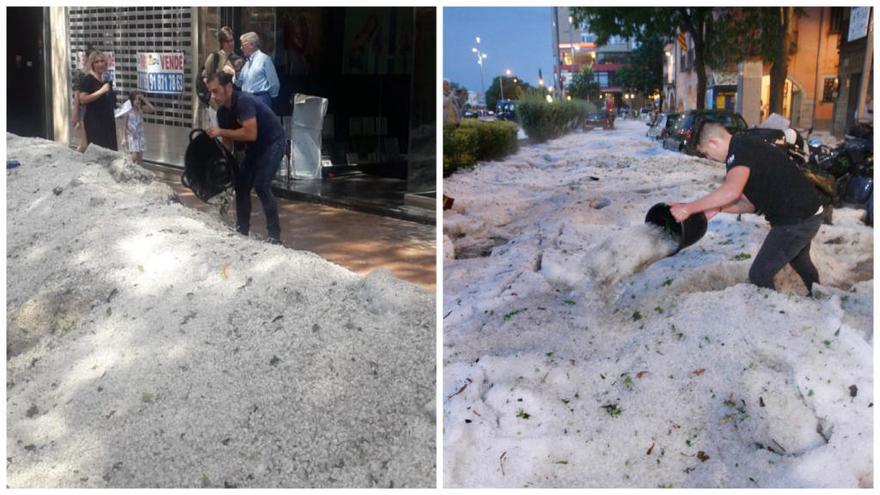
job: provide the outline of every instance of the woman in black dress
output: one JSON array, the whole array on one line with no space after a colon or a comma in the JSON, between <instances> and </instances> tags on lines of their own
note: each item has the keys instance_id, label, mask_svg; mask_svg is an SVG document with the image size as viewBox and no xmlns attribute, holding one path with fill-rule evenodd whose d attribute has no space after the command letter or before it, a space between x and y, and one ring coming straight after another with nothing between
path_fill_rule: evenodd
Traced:
<instances>
[{"instance_id":1,"label":"woman in black dress","mask_svg":"<svg viewBox=\"0 0 880 495\"><path fill-rule=\"evenodd\" d=\"M101 51L94 51L89 55L86 67L87 74L83 79L79 91L79 103L87 106L84 118L84 123L87 141L108 149L118 150L116 129L114 113L116 98L107 71L107 58Z\"/></svg>"}]
</instances>

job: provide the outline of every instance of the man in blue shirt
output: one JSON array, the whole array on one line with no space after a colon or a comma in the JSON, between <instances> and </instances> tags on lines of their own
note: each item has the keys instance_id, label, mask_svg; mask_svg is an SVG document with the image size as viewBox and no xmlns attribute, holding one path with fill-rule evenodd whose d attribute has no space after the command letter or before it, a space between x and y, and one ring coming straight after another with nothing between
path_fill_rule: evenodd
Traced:
<instances>
[{"instance_id":1,"label":"man in blue shirt","mask_svg":"<svg viewBox=\"0 0 880 495\"><path fill-rule=\"evenodd\" d=\"M267 107L272 108L271 99L278 96L280 84L272 59L260 50L260 41L258 35L253 32L247 32L240 37L242 51L247 60L241 70L240 77L242 91L252 94L261 100Z\"/></svg>"},{"instance_id":2,"label":"man in blue shirt","mask_svg":"<svg viewBox=\"0 0 880 495\"><path fill-rule=\"evenodd\" d=\"M239 164L239 171L235 181L237 223L236 230L245 236L249 234L251 203L250 190L255 189L266 217L267 230L270 243L280 244L280 226L277 203L271 191L271 180L278 170L282 158L284 146L284 132L279 120L272 110L253 96L235 89L232 83L232 75L222 71L208 75L207 84L212 99L217 105L217 120L219 127L207 128L206 133L212 138L220 137L227 149L232 150L234 142L246 143L245 159Z\"/></svg>"}]
</instances>

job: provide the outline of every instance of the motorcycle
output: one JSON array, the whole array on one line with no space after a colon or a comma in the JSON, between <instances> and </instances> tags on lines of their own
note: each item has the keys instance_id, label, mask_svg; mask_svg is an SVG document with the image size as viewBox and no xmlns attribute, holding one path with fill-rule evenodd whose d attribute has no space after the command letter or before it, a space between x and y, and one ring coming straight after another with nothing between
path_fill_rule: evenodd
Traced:
<instances>
[{"instance_id":1,"label":"motorcycle","mask_svg":"<svg viewBox=\"0 0 880 495\"><path fill-rule=\"evenodd\" d=\"M814 171L834 178L838 193L833 198L836 207L842 203L865 204L873 188L873 126L869 124L860 124L850 129L842 143L832 148L824 144L817 138L808 138L808 160L805 166ZM811 128L808 135L813 133Z\"/></svg>"}]
</instances>

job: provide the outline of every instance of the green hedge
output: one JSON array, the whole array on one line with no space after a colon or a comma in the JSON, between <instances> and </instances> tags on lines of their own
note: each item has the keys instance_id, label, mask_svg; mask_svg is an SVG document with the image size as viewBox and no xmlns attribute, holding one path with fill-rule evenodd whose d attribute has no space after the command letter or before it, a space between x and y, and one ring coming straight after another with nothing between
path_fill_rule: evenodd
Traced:
<instances>
[{"instance_id":1,"label":"green hedge","mask_svg":"<svg viewBox=\"0 0 880 495\"><path fill-rule=\"evenodd\" d=\"M530 139L536 142L541 142L561 136L580 126L587 114L595 110L595 106L585 101L579 100L559 100L549 103L543 98L537 96L520 100L517 107L517 114L520 124Z\"/></svg>"},{"instance_id":2,"label":"green hedge","mask_svg":"<svg viewBox=\"0 0 880 495\"><path fill-rule=\"evenodd\" d=\"M514 122L498 121L481 121L474 119L465 119L458 125L445 125L443 131L443 150L444 176L447 176L459 168L472 166L480 161L495 160L517 151L517 126Z\"/></svg>"}]
</instances>

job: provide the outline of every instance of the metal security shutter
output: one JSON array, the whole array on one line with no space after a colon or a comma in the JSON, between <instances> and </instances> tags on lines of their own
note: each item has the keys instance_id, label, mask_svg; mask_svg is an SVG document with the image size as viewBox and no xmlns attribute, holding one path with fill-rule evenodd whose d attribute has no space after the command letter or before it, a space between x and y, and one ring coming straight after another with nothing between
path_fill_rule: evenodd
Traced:
<instances>
[{"instance_id":1,"label":"metal security shutter","mask_svg":"<svg viewBox=\"0 0 880 495\"><path fill-rule=\"evenodd\" d=\"M149 51L162 52L184 52L185 92L180 95L147 94L158 110L155 114L145 114L147 137L147 147L146 158L167 163L182 165L182 158L186 143L186 131L192 127L194 109L192 84L194 65L198 65L193 56L192 38L193 24L193 9L189 7L69 7L68 14L70 45L70 62L71 74L77 70L77 52L84 51L89 43L100 51L113 51L116 65L115 88L120 104L131 90L137 89L137 52Z\"/></svg>"}]
</instances>

